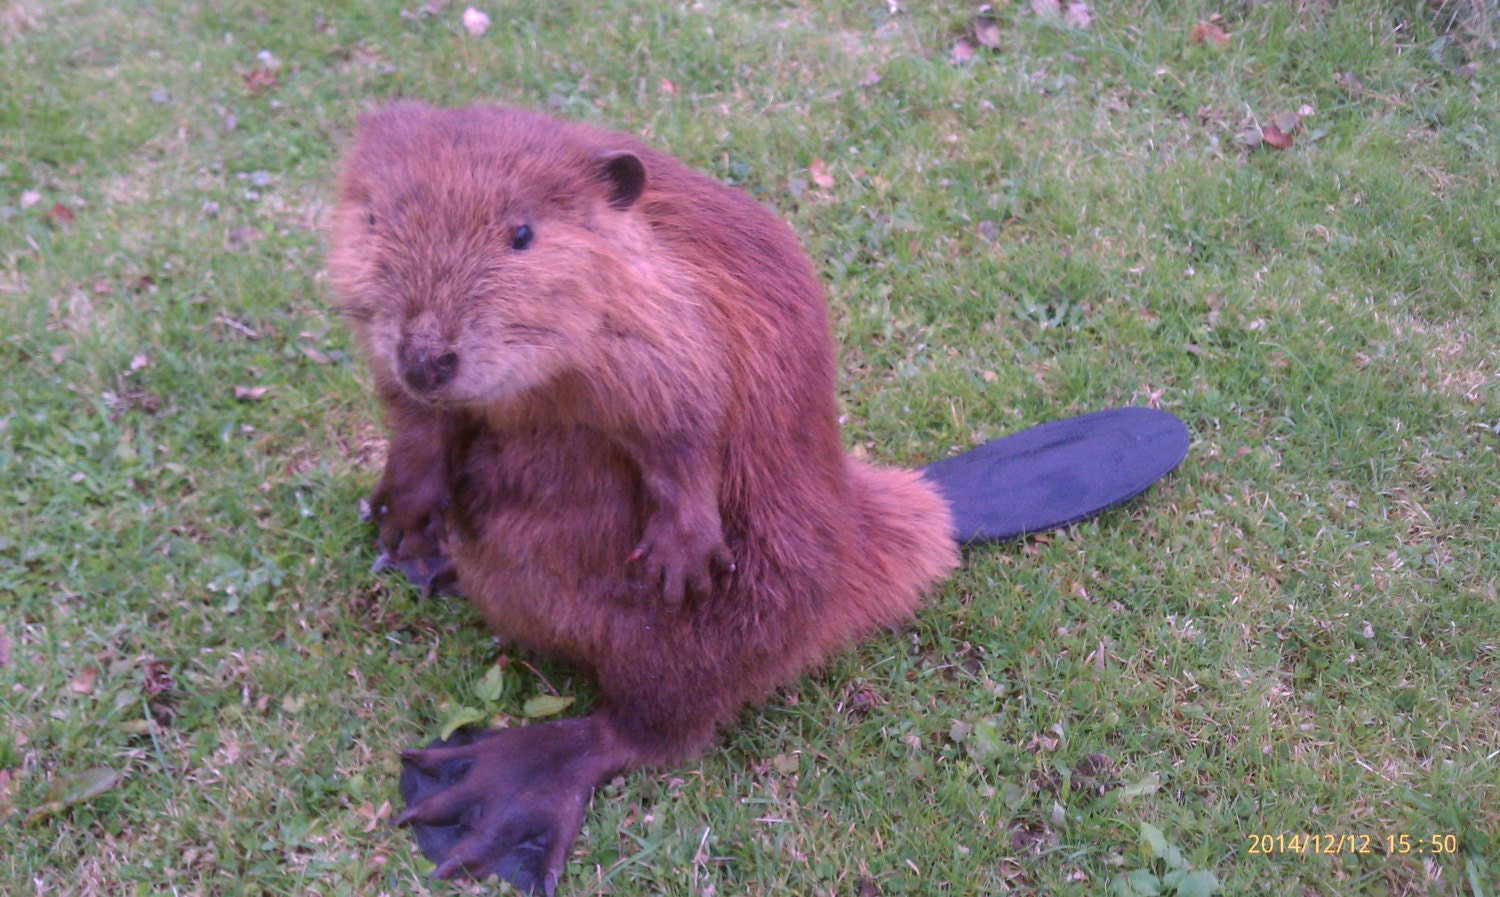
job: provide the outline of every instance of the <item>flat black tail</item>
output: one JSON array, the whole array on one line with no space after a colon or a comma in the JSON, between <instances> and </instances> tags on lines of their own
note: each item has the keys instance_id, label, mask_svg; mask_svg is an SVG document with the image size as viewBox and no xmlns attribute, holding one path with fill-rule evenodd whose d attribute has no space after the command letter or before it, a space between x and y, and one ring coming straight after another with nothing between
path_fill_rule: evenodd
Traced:
<instances>
[{"instance_id":1,"label":"flat black tail","mask_svg":"<svg viewBox=\"0 0 1500 897\"><path fill-rule=\"evenodd\" d=\"M1100 411L1035 426L920 468L952 507L958 542L999 541L1060 528L1089 518L1136 497L1183 461L1190 443L1187 427L1172 414L1147 408L1131 407Z\"/></svg>"}]
</instances>

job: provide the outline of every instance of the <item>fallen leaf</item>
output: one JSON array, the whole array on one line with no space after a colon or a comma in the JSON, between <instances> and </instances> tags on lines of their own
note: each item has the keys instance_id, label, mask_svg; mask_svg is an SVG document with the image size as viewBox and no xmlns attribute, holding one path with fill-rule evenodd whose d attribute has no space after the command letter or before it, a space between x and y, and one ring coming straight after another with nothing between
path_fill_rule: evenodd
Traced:
<instances>
[{"instance_id":1,"label":"fallen leaf","mask_svg":"<svg viewBox=\"0 0 1500 897\"><path fill-rule=\"evenodd\" d=\"M245 247L252 243L264 239L264 235L255 227L245 225L233 229L227 235L225 241L225 248L230 251L236 251Z\"/></svg>"},{"instance_id":2,"label":"fallen leaf","mask_svg":"<svg viewBox=\"0 0 1500 897\"><path fill-rule=\"evenodd\" d=\"M172 675L171 670L166 669L166 664L154 657L148 657L141 669L141 674L145 679L145 694L149 697L153 697L172 687Z\"/></svg>"},{"instance_id":3,"label":"fallen leaf","mask_svg":"<svg viewBox=\"0 0 1500 897\"><path fill-rule=\"evenodd\" d=\"M99 671L94 667L84 667L78 673L70 684L70 690L76 693L83 694L92 693Z\"/></svg>"},{"instance_id":4,"label":"fallen leaf","mask_svg":"<svg viewBox=\"0 0 1500 897\"><path fill-rule=\"evenodd\" d=\"M11 656L11 642L7 631L0 630L0 669L10 666Z\"/></svg>"},{"instance_id":5,"label":"fallen leaf","mask_svg":"<svg viewBox=\"0 0 1500 897\"><path fill-rule=\"evenodd\" d=\"M958 65L963 65L969 62L974 55L975 51L974 47L965 40L961 39L956 41L950 51L950 59L953 64Z\"/></svg>"},{"instance_id":6,"label":"fallen leaf","mask_svg":"<svg viewBox=\"0 0 1500 897\"><path fill-rule=\"evenodd\" d=\"M1061 17L1061 7L1060 0L1030 0L1030 6L1037 15L1044 18L1054 20Z\"/></svg>"},{"instance_id":7,"label":"fallen leaf","mask_svg":"<svg viewBox=\"0 0 1500 897\"><path fill-rule=\"evenodd\" d=\"M265 90L276 86L278 78L275 72L268 69L257 69L243 76L243 83L248 92L253 95L257 94Z\"/></svg>"},{"instance_id":8,"label":"fallen leaf","mask_svg":"<svg viewBox=\"0 0 1500 897\"><path fill-rule=\"evenodd\" d=\"M439 732L439 738L445 741L449 739L455 731L466 726L482 723L489 719L489 715L483 711L475 708L465 707L459 707L446 720Z\"/></svg>"},{"instance_id":9,"label":"fallen leaf","mask_svg":"<svg viewBox=\"0 0 1500 897\"><path fill-rule=\"evenodd\" d=\"M536 718L554 715L565 709L574 702L574 698L551 695L536 695L524 702L522 712L527 718Z\"/></svg>"},{"instance_id":10,"label":"fallen leaf","mask_svg":"<svg viewBox=\"0 0 1500 897\"><path fill-rule=\"evenodd\" d=\"M35 190L26 190L21 194L20 205L22 209L30 208L40 202L41 198L40 192Z\"/></svg>"},{"instance_id":11,"label":"fallen leaf","mask_svg":"<svg viewBox=\"0 0 1500 897\"><path fill-rule=\"evenodd\" d=\"M1155 793L1160 787L1160 776L1154 772L1148 774L1140 780L1123 786L1115 792L1118 800L1126 800Z\"/></svg>"},{"instance_id":12,"label":"fallen leaf","mask_svg":"<svg viewBox=\"0 0 1500 897\"><path fill-rule=\"evenodd\" d=\"M1354 93L1360 93L1364 92L1364 86L1362 81L1355 75L1351 72L1344 72L1334 77L1335 83Z\"/></svg>"},{"instance_id":13,"label":"fallen leaf","mask_svg":"<svg viewBox=\"0 0 1500 897\"><path fill-rule=\"evenodd\" d=\"M825 190L834 187L835 179L827 170L825 163L821 159L815 158L809 164L808 168L810 177L814 185Z\"/></svg>"},{"instance_id":14,"label":"fallen leaf","mask_svg":"<svg viewBox=\"0 0 1500 897\"><path fill-rule=\"evenodd\" d=\"M1189 44L1198 44L1209 42L1222 46L1228 43L1228 37L1218 25L1210 21L1200 20L1191 27L1189 34Z\"/></svg>"},{"instance_id":15,"label":"fallen leaf","mask_svg":"<svg viewBox=\"0 0 1500 897\"><path fill-rule=\"evenodd\" d=\"M1286 134L1290 135L1298 129L1302 116L1299 112L1283 112L1273 117L1272 124L1279 130Z\"/></svg>"},{"instance_id":16,"label":"fallen leaf","mask_svg":"<svg viewBox=\"0 0 1500 897\"><path fill-rule=\"evenodd\" d=\"M151 734L152 730L152 726L150 721L145 719L131 719L120 722L118 726L118 730L127 735L138 737L143 737Z\"/></svg>"},{"instance_id":17,"label":"fallen leaf","mask_svg":"<svg viewBox=\"0 0 1500 897\"><path fill-rule=\"evenodd\" d=\"M490 28L491 20L487 14L472 7L467 7L461 15L462 24L469 35L476 37L483 35Z\"/></svg>"},{"instance_id":18,"label":"fallen leaf","mask_svg":"<svg viewBox=\"0 0 1500 897\"><path fill-rule=\"evenodd\" d=\"M1276 150L1284 150L1290 148L1293 144L1293 138L1292 134L1284 132L1274 121L1264 126L1261 133L1262 144Z\"/></svg>"},{"instance_id":19,"label":"fallen leaf","mask_svg":"<svg viewBox=\"0 0 1500 897\"><path fill-rule=\"evenodd\" d=\"M678 92L676 85L668 79L662 77L660 84L660 92L668 96L676 96Z\"/></svg>"},{"instance_id":20,"label":"fallen leaf","mask_svg":"<svg viewBox=\"0 0 1500 897\"><path fill-rule=\"evenodd\" d=\"M1001 36L999 26L992 21L982 18L976 18L973 22L973 28L975 39L982 45L994 49L999 49Z\"/></svg>"},{"instance_id":21,"label":"fallen leaf","mask_svg":"<svg viewBox=\"0 0 1500 897\"><path fill-rule=\"evenodd\" d=\"M48 217L52 219L54 223L66 229L71 225L74 215L72 210L60 203L55 203L47 213Z\"/></svg>"},{"instance_id":22,"label":"fallen leaf","mask_svg":"<svg viewBox=\"0 0 1500 897\"><path fill-rule=\"evenodd\" d=\"M373 807L369 802L365 802L356 810L357 814L370 820L362 831L367 834L373 832L386 817L390 816L391 806L389 801L384 801L378 809Z\"/></svg>"},{"instance_id":23,"label":"fallen leaf","mask_svg":"<svg viewBox=\"0 0 1500 897\"><path fill-rule=\"evenodd\" d=\"M90 800L115 787L121 780L121 775L114 770L105 768L91 768L80 772L64 775L56 779L41 803L27 814L25 821L27 826L60 812L71 805Z\"/></svg>"},{"instance_id":24,"label":"fallen leaf","mask_svg":"<svg viewBox=\"0 0 1500 897\"><path fill-rule=\"evenodd\" d=\"M324 365L331 363L330 357L326 354L315 348L308 346L302 346L301 350L305 357L317 364Z\"/></svg>"},{"instance_id":25,"label":"fallen leaf","mask_svg":"<svg viewBox=\"0 0 1500 897\"><path fill-rule=\"evenodd\" d=\"M872 68L865 73L858 82L858 86L863 87L871 87L880 82L881 77L878 71Z\"/></svg>"},{"instance_id":26,"label":"fallen leaf","mask_svg":"<svg viewBox=\"0 0 1500 897\"><path fill-rule=\"evenodd\" d=\"M258 401L265 395L269 387L265 386L248 387L240 386L234 386L234 396L236 400L244 402Z\"/></svg>"},{"instance_id":27,"label":"fallen leaf","mask_svg":"<svg viewBox=\"0 0 1500 897\"><path fill-rule=\"evenodd\" d=\"M1063 13L1063 23L1067 27L1079 30L1088 30L1091 24L1092 17L1087 4L1083 2L1069 2Z\"/></svg>"},{"instance_id":28,"label":"fallen leaf","mask_svg":"<svg viewBox=\"0 0 1500 897\"><path fill-rule=\"evenodd\" d=\"M143 354L136 354L131 361L129 367L130 371L136 371L149 365L149 360L147 356Z\"/></svg>"}]
</instances>

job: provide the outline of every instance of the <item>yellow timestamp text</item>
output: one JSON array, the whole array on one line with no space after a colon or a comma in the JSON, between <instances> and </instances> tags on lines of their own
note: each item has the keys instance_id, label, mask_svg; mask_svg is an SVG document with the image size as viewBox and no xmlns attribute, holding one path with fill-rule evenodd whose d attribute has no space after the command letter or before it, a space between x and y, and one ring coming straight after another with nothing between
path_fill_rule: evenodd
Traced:
<instances>
[{"instance_id":1,"label":"yellow timestamp text","mask_svg":"<svg viewBox=\"0 0 1500 897\"><path fill-rule=\"evenodd\" d=\"M1292 854L1326 854L1449 855L1457 853L1459 846L1457 835L1451 833L1420 836L1405 834L1342 834L1285 833L1281 834L1249 834L1249 855Z\"/></svg>"}]
</instances>

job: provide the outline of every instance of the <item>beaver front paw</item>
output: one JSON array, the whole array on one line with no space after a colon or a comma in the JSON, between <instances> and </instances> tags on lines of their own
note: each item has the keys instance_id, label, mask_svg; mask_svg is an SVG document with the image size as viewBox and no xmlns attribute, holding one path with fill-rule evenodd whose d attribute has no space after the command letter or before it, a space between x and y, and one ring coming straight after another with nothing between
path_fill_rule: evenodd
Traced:
<instances>
[{"instance_id":1,"label":"beaver front paw","mask_svg":"<svg viewBox=\"0 0 1500 897\"><path fill-rule=\"evenodd\" d=\"M716 577L732 573L735 568L733 556L725 542L717 514L710 519L705 514L695 521L682 515L659 513L649 521L642 540L627 559L639 581L652 590L659 587L668 607L677 608L688 595L704 599L712 593Z\"/></svg>"},{"instance_id":2,"label":"beaver front paw","mask_svg":"<svg viewBox=\"0 0 1500 897\"><path fill-rule=\"evenodd\" d=\"M378 526L378 545L380 553L372 567L372 573L388 568L398 568L411 582L431 595L457 593L456 572L446 548L447 531L444 514L448 501L446 490L430 484L405 485L391 482L388 476L370 497L364 516Z\"/></svg>"}]
</instances>

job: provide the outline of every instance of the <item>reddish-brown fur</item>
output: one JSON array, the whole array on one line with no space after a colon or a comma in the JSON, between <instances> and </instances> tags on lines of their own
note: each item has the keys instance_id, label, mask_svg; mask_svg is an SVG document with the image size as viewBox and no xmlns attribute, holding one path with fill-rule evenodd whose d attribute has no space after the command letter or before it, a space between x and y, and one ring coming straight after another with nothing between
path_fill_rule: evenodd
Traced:
<instances>
[{"instance_id":1,"label":"reddish-brown fur","mask_svg":"<svg viewBox=\"0 0 1500 897\"><path fill-rule=\"evenodd\" d=\"M915 472L872 467L843 454L837 428L832 347L820 286L789 228L759 204L627 136L507 108L435 109L404 102L367 117L345 160L329 261L333 287L354 325L392 431L390 461L374 498L384 547L400 559L451 552L462 589L495 631L527 647L566 659L596 676L604 699L582 741L603 757L583 778L691 756L739 709L861 635L906 618L923 593L958 563L947 506Z\"/></svg>"}]
</instances>

